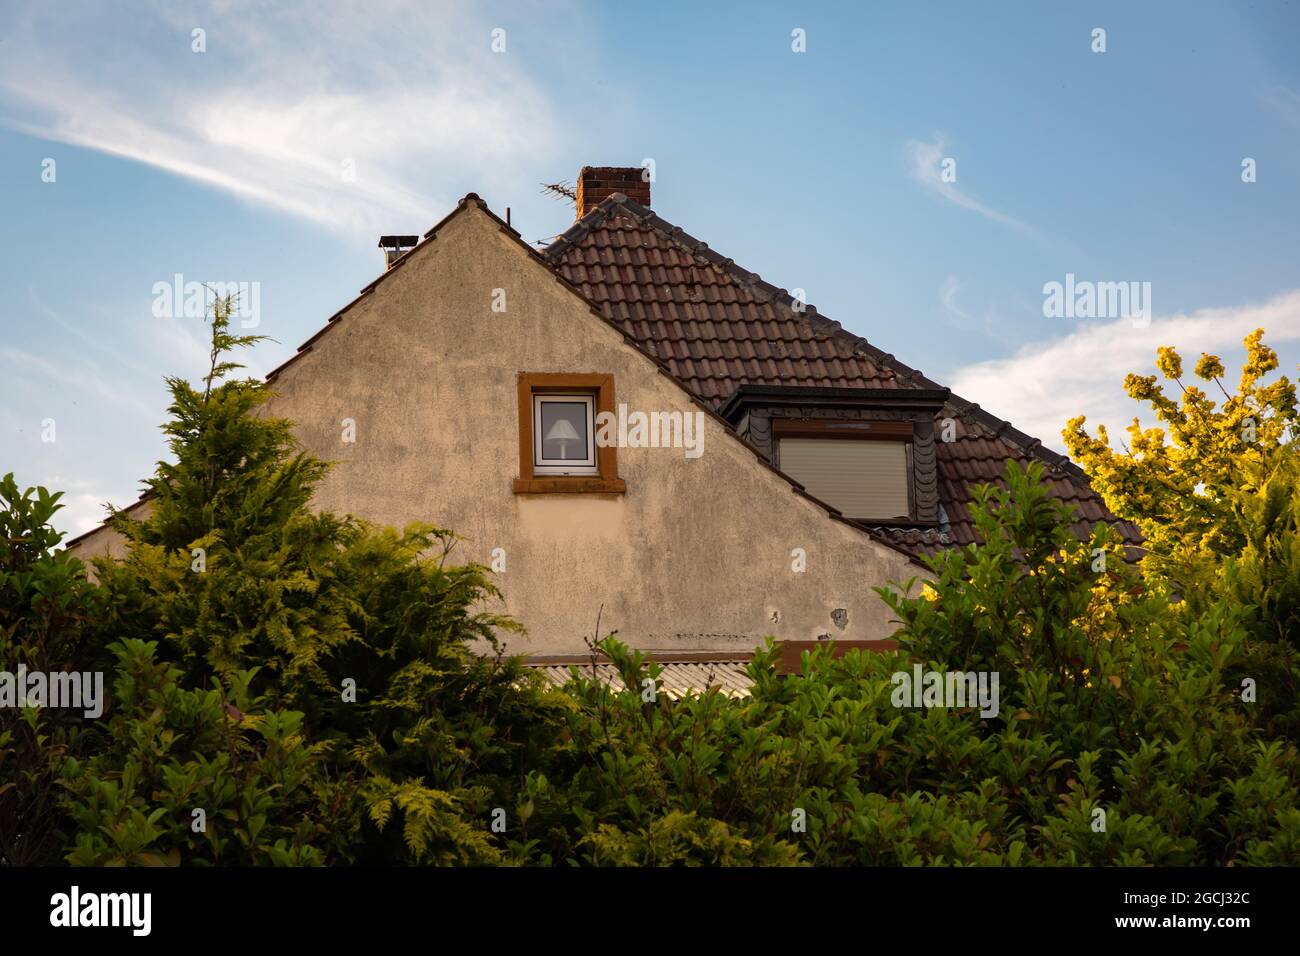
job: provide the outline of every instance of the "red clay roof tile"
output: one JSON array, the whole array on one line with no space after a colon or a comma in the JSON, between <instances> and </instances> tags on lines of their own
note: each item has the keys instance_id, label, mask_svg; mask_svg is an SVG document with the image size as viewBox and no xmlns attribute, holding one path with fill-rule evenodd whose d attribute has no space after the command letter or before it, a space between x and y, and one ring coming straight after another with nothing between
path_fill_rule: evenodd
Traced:
<instances>
[{"instance_id":1,"label":"red clay roof tile","mask_svg":"<svg viewBox=\"0 0 1300 956\"><path fill-rule=\"evenodd\" d=\"M700 399L717 411L741 384L872 388L933 388L941 386L805 305L800 312L788 293L767 284L641 205L617 194L604 200L543 252L544 258L641 346L658 359ZM1136 528L1111 516L1076 465L959 396L953 396L937 419L954 418L956 441L937 444L940 500L946 520L937 530L879 526L872 531L915 557L976 540L968 506L975 484L1000 484L1008 460L1035 458L1048 465L1054 495L1080 509L1075 528L1084 535L1097 520L1115 524L1129 545L1141 541Z\"/></svg>"}]
</instances>

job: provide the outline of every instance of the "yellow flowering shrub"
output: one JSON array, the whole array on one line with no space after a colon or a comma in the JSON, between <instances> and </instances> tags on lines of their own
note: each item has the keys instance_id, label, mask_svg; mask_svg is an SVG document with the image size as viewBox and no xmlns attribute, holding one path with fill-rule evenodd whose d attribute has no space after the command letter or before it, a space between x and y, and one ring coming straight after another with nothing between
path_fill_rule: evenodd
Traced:
<instances>
[{"instance_id":1,"label":"yellow flowering shrub","mask_svg":"<svg viewBox=\"0 0 1300 956\"><path fill-rule=\"evenodd\" d=\"M1249 539L1238 496L1257 492L1278 468L1280 457L1292 456L1291 440L1297 430L1297 399L1295 386L1285 375L1267 384L1262 380L1279 367L1277 353L1263 343L1263 329L1257 329L1244 339L1247 353L1236 392L1230 395L1224 386L1224 366L1219 357L1204 353L1194 366L1195 377L1222 395L1221 402L1197 385L1184 382L1182 358L1172 346L1158 349L1156 365L1163 378L1177 387L1178 395L1172 398L1155 376L1127 375L1124 388L1130 397L1150 405L1159 424L1144 430L1136 416L1127 429L1128 440L1115 449L1105 427L1098 425L1095 436L1085 429L1086 416L1073 418L1062 433L1070 454L1086 469L1092 484L1115 514L1138 525L1145 538L1144 570L1149 582L1174 589L1202 579L1222 558L1240 554Z\"/></svg>"}]
</instances>

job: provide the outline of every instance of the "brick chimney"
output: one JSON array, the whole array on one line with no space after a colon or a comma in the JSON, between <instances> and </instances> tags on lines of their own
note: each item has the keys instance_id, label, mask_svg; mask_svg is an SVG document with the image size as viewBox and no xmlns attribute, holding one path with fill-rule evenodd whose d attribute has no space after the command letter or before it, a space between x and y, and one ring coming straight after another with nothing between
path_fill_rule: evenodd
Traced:
<instances>
[{"instance_id":1,"label":"brick chimney","mask_svg":"<svg viewBox=\"0 0 1300 956\"><path fill-rule=\"evenodd\" d=\"M620 192L644 206L650 207L650 182L642 177L650 175L643 167L583 167L579 174L576 192L577 219L583 217L603 200L613 193Z\"/></svg>"}]
</instances>

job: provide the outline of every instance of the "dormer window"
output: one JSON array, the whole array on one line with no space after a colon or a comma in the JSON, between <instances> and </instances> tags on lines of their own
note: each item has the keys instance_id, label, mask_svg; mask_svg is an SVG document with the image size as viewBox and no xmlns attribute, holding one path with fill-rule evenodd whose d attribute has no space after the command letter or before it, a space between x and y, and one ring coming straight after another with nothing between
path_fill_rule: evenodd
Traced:
<instances>
[{"instance_id":1,"label":"dormer window","mask_svg":"<svg viewBox=\"0 0 1300 956\"><path fill-rule=\"evenodd\" d=\"M912 516L908 442L896 440L874 440L865 436L837 435L832 437L780 436L778 451L781 470L804 486L808 493L838 509L845 516L864 520L909 522Z\"/></svg>"},{"instance_id":2,"label":"dormer window","mask_svg":"<svg viewBox=\"0 0 1300 956\"><path fill-rule=\"evenodd\" d=\"M743 437L781 471L804 487L805 491L854 521L894 525L929 525L939 521L933 421L949 396L946 390L898 389L867 389L741 385L721 411Z\"/></svg>"}]
</instances>

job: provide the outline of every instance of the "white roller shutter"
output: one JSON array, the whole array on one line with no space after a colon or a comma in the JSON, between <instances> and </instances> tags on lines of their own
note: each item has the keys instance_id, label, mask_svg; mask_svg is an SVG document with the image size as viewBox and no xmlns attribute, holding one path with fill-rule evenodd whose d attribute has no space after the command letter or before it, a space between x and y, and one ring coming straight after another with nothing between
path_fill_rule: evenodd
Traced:
<instances>
[{"instance_id":1,"label":"white roller shutter","mask_svg":"<svg viewBox=\"0 0 1300 956\"><path fill-rule=\"evenodd\" d=\"M803 485L810 494L839 509L845 517L867 519L903 518L909 514L906 455L906 443L889 441L809 438L781 438L779 446L780 469Z\"/></svg>"}]
</instances>

